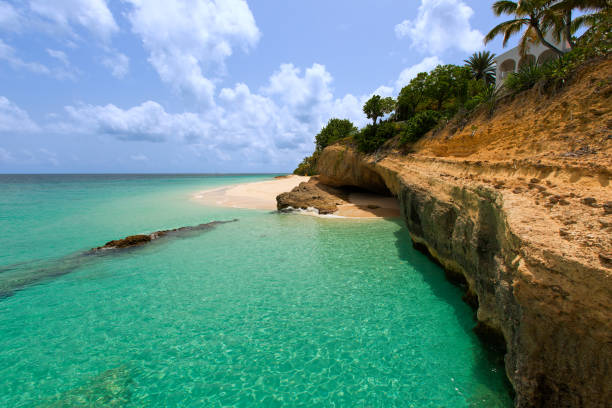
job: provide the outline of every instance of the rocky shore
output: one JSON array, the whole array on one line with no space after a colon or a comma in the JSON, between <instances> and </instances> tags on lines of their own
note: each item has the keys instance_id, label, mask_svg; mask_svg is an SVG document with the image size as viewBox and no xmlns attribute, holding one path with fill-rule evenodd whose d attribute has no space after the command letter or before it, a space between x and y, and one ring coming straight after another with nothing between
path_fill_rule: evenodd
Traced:
<instances>
[{"instance_id":1,"label":"rocky shore","mask_svg":"<svg viewBox=\"0 0 612 408\"><path fill-rule=\"evenodd\" d=\"M505 345L506 374L516 390L516 407L608 407L612 398L612 155L612 139L609 134L612 123L612 68L606 62L585 71L573 86L545 101L533 91L519 100L506 100L493 116L483 113L459 127L449 126L415 145L408 154L392 148L369 156L358 153L350 144L329 146L321 153L318 164L320 188L351 186L396 196L414 245L427 253L442 266L453 281L462 283L466 290L464 299L476 309L477 331ZM279 208L291 201L286 195L279 198ZM316 199L300 205L317 205Z\"/></svg>"}]
</instances>

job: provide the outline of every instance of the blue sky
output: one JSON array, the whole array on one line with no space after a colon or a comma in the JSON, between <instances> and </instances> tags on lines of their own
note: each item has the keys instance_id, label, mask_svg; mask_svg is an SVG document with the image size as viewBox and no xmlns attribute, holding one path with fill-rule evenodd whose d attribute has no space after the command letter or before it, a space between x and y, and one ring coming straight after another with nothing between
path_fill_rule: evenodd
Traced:
<instances>
[{"instance_id":1,"label":"blue sky","mask_svg":"<svg viewBox=\"0 0 612 408\"><path fill-rule=\"evenodd\" d=\"M313 138L320 128L331 117L349 118L360 126L366 122L360 107L372 93L394 96L418 72L430 70L440 63L460 63L473 52L484 48L481 36L501 20L491 14L491 1L443 0L323 0L246 1L242 0L0 0L0 172L289 172L313 149ZM501 38L485 48L497 53L501 52Z\"/></svg>"}]
</instances>

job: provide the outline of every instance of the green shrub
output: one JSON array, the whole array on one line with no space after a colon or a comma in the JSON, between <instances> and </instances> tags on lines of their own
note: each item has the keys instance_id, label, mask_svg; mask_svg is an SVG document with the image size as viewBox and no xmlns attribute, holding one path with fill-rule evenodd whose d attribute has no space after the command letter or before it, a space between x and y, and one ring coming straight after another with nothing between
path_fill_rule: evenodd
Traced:
<instances>
[{"instance_id":1,"label":"green shrub","mask_svg":"<svg viewBox=\"0 0 612 408\"><path fill-rule=\"evenodd\" d=\"M305 157L303 160L294 171L293 173L297 175L306 176L313 176L317 174L317 164L319 156L319 152L315 151L312 156Z\"/></svg>"},{"instance_id":2,"label":"green shrub","mask_svg":"<svg viewBox=\"0 0 612 408\"><path fill-rule=\"evenodd\" d=\"M438 111L428 110L417 114L408 121L407 122L407 127L405 132L400 139L400 143L403 144L416 141L419 139L435 126L441 118L441 114Z\"/></svg>"},{"instance_id":3,"label":"green shrub","mask_svg":"<svg viewBox=\"0 0 612 408\"><path fill-rule=\"evenodd\" d=\"M535 64L531 64L522 67L518 72L509 74L504 83L507 88L516 93L522 91L532 88L534 85L544 77L544 70L542 67Z\"/></svg>"},{"instance_id":4,"label":"green shrub","mask_svg":"<svg viewBox=\"0 0 612 408\"><path fill-rule=\"evenodd\" d=\"M357 132L357 129L352 122L346 119L331 118L328 122L315 137L316 150L321 151L326 147Z\"/></svg>"},{"instance_id":5,"label":"green shrub","mask_svg":"<svg viewBox=\"0 0 612 408\"><path fill-rule=\"evenodd\" d=\"M381 147L384 143L396 134L396 124L389 122L383 122L375 126L370 124L365 127L356 135L355 139L359 151L366 153L370 153L375 151Z\"/></svg>"}]
</instances>

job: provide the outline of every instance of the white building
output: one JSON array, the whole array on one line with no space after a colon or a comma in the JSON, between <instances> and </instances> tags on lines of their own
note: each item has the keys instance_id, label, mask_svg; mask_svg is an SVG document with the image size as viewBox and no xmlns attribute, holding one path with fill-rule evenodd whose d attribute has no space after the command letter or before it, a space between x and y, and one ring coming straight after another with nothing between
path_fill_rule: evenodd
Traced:
<instances>
[{"instance_id":1,"label":"white building","mask_svg":"<svg viewBox=\"0 0 612 408\"><path fill-rule=\"evenodd\" d=\"M518 70L524 66L536 63L540 65L557 57L556 53L545 45L530 43L524 56L520 55L518 46L509 50L502 54L496 56L494 60L496 65L496 87L500 86L507 75L510 73L518 72ZM546 40L564 52L571 50L569 44L566 40L559 43L552 39L552 35L546 35Z\"/></svg>"}]
</instances>

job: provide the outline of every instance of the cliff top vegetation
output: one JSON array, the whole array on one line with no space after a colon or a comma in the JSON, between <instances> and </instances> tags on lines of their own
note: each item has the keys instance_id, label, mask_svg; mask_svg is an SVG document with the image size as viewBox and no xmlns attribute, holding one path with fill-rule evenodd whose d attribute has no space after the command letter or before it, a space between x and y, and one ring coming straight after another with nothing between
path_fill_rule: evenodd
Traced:
<instances>
[{"instance_id":1,"label":"cliff top vegetation","mask_svg":"<svg viewBox=\"0 0 612 408\"><path fill-rule=\"evenodd\" d=\"M518 72L509 74L500 86L495 86L495 74L494 55L486 51L475 53L466 59L464 65L440 65L429 72L421 72L393 98L374 95L364 104L363 112L373 122L358 130L348 119L331 119L315 137L316 149L312 156L306 157L293 173L303 175L313 175L317 173L317 158L326 146L339 142L351 144L363 153L369 154L389 148L395 148L407 154L428 132L439 133L450 128L463 130L469 123L471 118L483 112L490 116L498 109L516 98L526 98L527 92L533 88L537 89L537 98L542 99L562 90L572 79L578 76L582 68L595 61L609 58L612 47L612 11L605 1L574 1L566 0L558 2L532 0L519 2L499 1L493 4L495 14L510 14L513 18L493 28L485 38L485 43L498 35L503 35L505 43L512 35L521 34L519 46L524 53L529 41L540 42L555 51L557 57L543 64L524 65ZM545 39L551 37L559 41L568 35L569 51L564 52ZM595 11L572 19L572 10ZM587 27L586 31L578 38L574 37L578 30ZM478 125L472 125L472 136L479 130Z\"/></svg>"}]
</instances>

